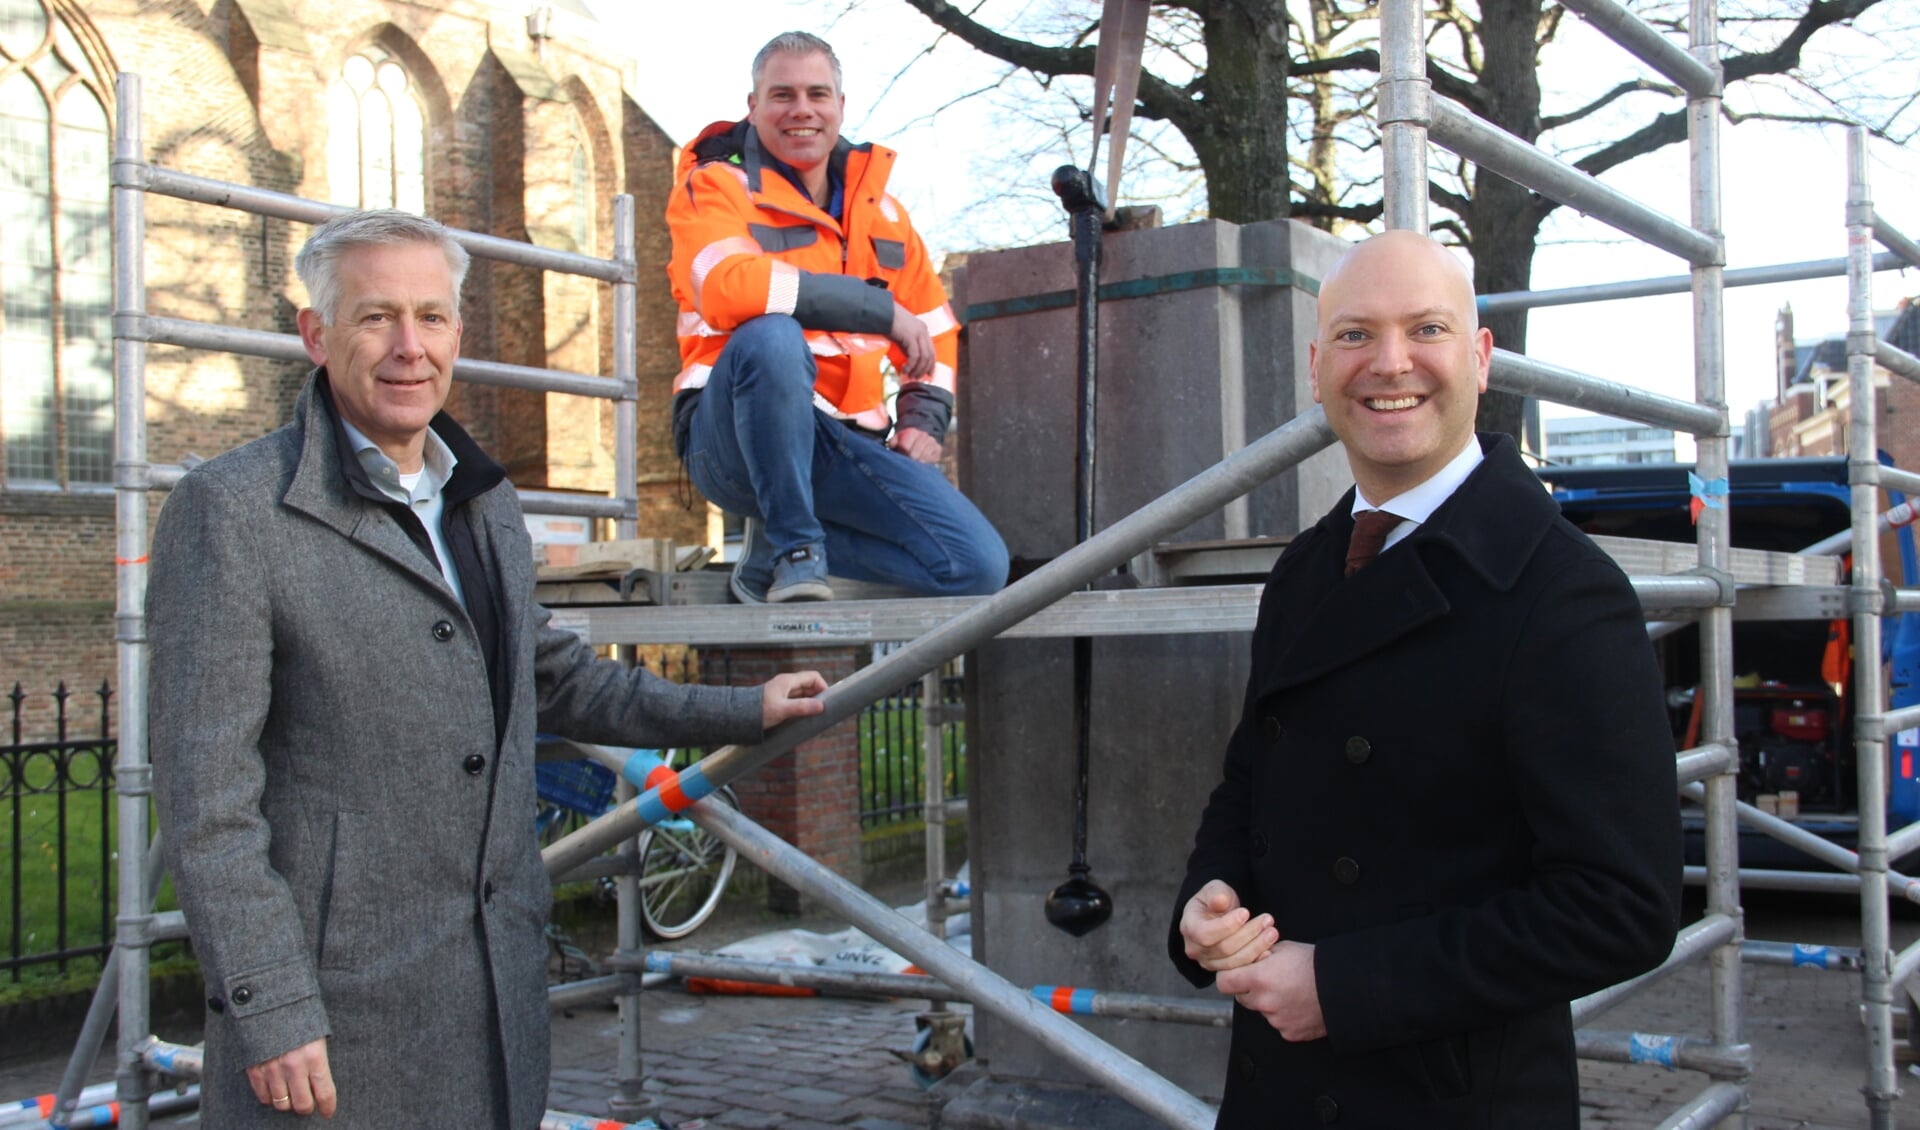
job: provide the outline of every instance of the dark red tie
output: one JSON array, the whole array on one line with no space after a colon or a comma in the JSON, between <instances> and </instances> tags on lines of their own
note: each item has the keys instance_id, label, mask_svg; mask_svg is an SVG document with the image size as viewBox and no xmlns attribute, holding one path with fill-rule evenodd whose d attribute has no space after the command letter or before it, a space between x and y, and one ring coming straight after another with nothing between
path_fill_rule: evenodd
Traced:
<instances>
[{"instance_id":1,"label":"dark red tie","mask_svg":"<svg viewBox=\"0 0 1920 1130\"><path fill-rule=\"evenodd\" d=\"M1381 551L1390 533L1404 521L1400 516L1381 510L1368 510L1355 515L1355 523L1346 559L1346 575L1350 576L1371 562Z\"/></svg>"}]
</instances>

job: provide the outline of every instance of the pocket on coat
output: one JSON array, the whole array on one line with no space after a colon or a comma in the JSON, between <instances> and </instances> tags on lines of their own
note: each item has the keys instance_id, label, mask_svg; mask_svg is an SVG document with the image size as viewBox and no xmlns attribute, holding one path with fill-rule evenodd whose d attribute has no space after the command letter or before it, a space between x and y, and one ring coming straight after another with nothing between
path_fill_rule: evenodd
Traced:
<instances>
[{"instance_id":1,"label":"pocket on coat","mask_svg":"<svg viewBox=\"0 0 1920 1130\"><path fill-rule=\"evenodd\" d=\"M884 239L873 236L871 241L877 263L882 269L901 270L906 266L906 245L904 241Z\"/></svg>"},{"instance_id":2,"label":"pocket on coat","mask_svg":"<svg viewBox=\"0 0 1920 1130\"><path fill-rule=\"evenodd\" d=\"M1442 1101L1464 1097L1473 1091L1473 1076L1468 1036L1455 1035L1412 1045L1432 1098Z\"/></svg>"},{"instance_id":3,"label":"pocket on coat","mask_svg":"<svg viewBox=\"0 0 1920 1130\"><path fill-rule=\"evenodd\" d=\"M334 813L329 852L318 912L318 969L345 970L358 968L365 961L367 940L378 927L376 920L380 895L375 877L378 860L374 860L367 814L354 812Z\"/></svg>"},{"instance_id":4,"label":"pocket on coat","mask_svg":"<svg viewBox=\"0 0 1920 1130\"><path fill-rule=\"evenodd\" d=\"M766 253L772 254L811 246L818 241L819 232L812 224L774 225L749 224L750 234Z\"/></svg>"}]
</instances>

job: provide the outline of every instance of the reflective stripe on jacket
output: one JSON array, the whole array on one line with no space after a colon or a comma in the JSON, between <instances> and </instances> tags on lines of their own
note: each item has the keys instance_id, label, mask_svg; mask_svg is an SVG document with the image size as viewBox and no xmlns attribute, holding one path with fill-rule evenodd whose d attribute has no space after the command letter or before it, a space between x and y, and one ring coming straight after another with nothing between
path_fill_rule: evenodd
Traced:
<instances>
[{"instance_id":1,"label":"reflective stripe on jacket","mask_svg":"<svg viewBox=\"0 0 1920 1130\"><path fill-rule=\"evenodd\" d=\"M895 301L922 319L933 338L936 364L925 381L902 381L903 391L923 384L953 395L959 322L905 209L885 189L896 154L883 146L839 144L831 160L843 168L843 220L837 221L769 166L750 122L711 124L680 156L676 186L665 213L674 246L668 273L679 310L678 335L682 368L674 383L675 393L702 387L734 328L764 314L787 314L799 320L817 364L816 403L832 413L882 431L888 424L881 367L884 356L904 366L904 355L888 338Z\"/></svg>"}]
</instances>

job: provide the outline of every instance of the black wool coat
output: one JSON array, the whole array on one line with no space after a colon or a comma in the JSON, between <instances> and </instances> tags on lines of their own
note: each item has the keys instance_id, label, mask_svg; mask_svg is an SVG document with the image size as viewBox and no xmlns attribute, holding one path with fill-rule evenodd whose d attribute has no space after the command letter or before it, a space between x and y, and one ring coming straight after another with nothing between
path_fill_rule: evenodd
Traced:
<instances>
[{"instance_id":1,"label":"black wool coat","mask_svg":"<svg viewBox=\"0 0 1920 1130\"><path fill-rule=\"evenodd\" d=\"M1236 1007L1220 1128L1576 1128L1578 1088L1568 1001L1656 966L1669 953L1677 924L1682 869L1674 749L1639 603L1616 565L1566 520L1505 437L1480 437L1486 459L1427 523L1352 578L1342 576L1352 521L1350 495L1284 551L1268 580L1255 633L1244 711L1203 816L1168 936L1172 959L1197 987L1213 979L1183 954L1179 909L1210 878L1226 881L1254 913L1271 912L1282 938L1315 944L1314 971L1328 1036L1289 1044L1259 1015Z\"/></svg>"}]
</instances>

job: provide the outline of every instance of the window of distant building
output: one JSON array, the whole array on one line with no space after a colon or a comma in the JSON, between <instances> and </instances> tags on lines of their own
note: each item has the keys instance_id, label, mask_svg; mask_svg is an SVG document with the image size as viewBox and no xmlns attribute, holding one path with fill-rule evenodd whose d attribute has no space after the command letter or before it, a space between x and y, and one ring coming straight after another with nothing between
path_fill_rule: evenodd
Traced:
<instances>
[{"instance_id":1,"label":"window of distant building","mask_svg":"<svg viewBox=\"0 0 1920 1130\"><path fill-rule=\"evenodd\" d=\"M368 45L346 59L329 95L329 189L332 202L362 208L396 208L415 213L425 213L425 116L411 77L398 61L378 46Z\"/></svg>"},{"instance_id":2,"label":"window of distant building","mask_svg":"<svg viewBox=\"0 0 1920 1130\"><path fill-rule=\"evenodd\" d=\"M0 0L0 447L4 450L4 485L9 488L85 488L111 484L113 467L112 282L107 99L75 33L41 0Z\"/></svg>"}]
</instances>

